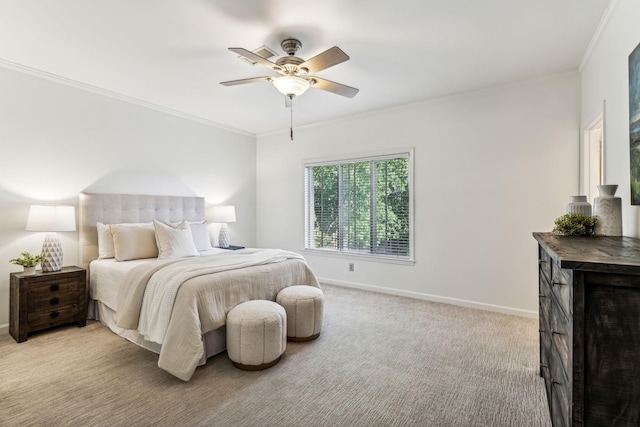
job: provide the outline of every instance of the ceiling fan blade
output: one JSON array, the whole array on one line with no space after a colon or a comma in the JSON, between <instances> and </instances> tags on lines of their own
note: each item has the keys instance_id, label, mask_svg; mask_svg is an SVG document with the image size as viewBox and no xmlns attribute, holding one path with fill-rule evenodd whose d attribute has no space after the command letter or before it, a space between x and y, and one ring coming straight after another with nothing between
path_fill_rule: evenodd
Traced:
<instances>
[{"instance_id":1,"label":"ceiling fan blade","mask_svg":"<svg viewBox=\"0 0 640 427\"><path fill-rule=\"evenodd\" d=\"M348 86L342 84L319 78L314 76L308 80L313 80L314 82L311 87L318 89L324 90L330 92L350 98L353 98L359 91L359 89Z\"/></svg>"},{"instance_id":2,"label":"ceiling fan blade","mask_svg":"<svg viewBox=\"0 0 640 427\"><path fill-rule=\"evenodd\" d=\"M274 63L254 53L243 48L227 48L231 51L239 55L244 57L253 62L257 63L275 70L281 69L281 67Z\"/></svg>"},{"instance_id":3,"label":"ceiling fan blade","mask_svg":"<svg viewBox=\"0 0 640 427\"><path fill-rule=\"evenodd\" d=\"M269 81L273 78L270 76L265 76L263 77L259 77L243 79L230 81L221 82L220 84L226 86L231 86L258 82L265 81Z\"/></svg>"},{"instance_id":4,"label":"ceiling fan blade","mask_svg":"<svg viewBox=\"0 0 640 427\"><path fill-rule=\"evenodd\" d=\"M320 71L346 61L350 59L348 55L339 48L335 46L329 49L306 61L299 65L300 68L306 68L309 74L314 74Z\"/></svg>"}]
</instances>

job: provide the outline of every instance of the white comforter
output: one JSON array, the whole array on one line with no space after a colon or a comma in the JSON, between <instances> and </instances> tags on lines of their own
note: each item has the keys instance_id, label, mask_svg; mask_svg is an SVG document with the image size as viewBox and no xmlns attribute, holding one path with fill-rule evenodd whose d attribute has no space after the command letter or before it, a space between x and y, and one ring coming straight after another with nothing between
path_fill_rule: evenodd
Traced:
<instances>
[{"instance_id":1,"label":"white comforter","mask_svg":"<svg viewBox=\"0 0 640 427\"><path fill-rule=\"evenodd\" d=\"M128 273L125 284L119 293L116 312L118 326L130 329L137 329L149 339L162 344L158 365L172 374L186 381L190 379L203 355L201 335L225 325L227 312L238 303L254 299L274 300L278 292L286 286L304 284L319 287L317 280L301 256L293 252L271 249L248 249L242 251L176 260L159 261L134 268Z\"/></svg>"}]
</instances>

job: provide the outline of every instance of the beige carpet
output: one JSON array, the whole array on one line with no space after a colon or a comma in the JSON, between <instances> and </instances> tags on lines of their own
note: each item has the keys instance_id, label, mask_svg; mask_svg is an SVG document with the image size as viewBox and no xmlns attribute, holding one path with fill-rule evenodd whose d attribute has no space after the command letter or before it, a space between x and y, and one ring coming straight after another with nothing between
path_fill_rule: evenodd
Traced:
<instances>
[{"instance_id":1,"label":"beige carpet","mask_svg":"<svg viewBox=\"0 0 640 427\"><path fill-rule=\"evenodd\" d=\"M96 321L83 328L70 326L32 335L27 342L18 344L7 334L0 335L0 425L9 426L358 426L550 426L542 379L538 375L538 337L536 320L333 286L322 286L326 296L324 329L319 339L308 343L288 343L286 353L280 363L266 371L246 372L234 368L224 353L211 358L206 366L198 368L191 382L183 382L157 368L157 356L115 335Z\"/></svg>"}]
</instances>

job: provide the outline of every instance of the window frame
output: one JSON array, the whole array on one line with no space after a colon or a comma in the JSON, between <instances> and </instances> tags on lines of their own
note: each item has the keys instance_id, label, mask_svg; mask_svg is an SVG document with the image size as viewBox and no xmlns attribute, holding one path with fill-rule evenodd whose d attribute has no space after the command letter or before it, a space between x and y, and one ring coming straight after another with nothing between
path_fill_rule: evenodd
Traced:
<instances>
[{"instance_id":1,"label":"window frame","mask_svg":"<svg viewBox=\"0 0 640 427\"><path fill-rule=\"evenodd\" d=\"M304 240L304 252L309 254L345 258L356 258L371 261L399 264L407 264L411 265L415 264L414 255L414 216L415 193L414 188L414 147L408 148L399 148L365 153L335 156L303 160L302 172L303 176L303 196L304 204L303 208ZM307 168L318 166L335 166L339 164L353 163L397 158L400 157L408 157L409 211L409 231L408 256L401 256L369 252L348 251L328 248L309 248L309 227L313 210L309 206L309 198L307 192Z\"/></svg>"}]
</instances>

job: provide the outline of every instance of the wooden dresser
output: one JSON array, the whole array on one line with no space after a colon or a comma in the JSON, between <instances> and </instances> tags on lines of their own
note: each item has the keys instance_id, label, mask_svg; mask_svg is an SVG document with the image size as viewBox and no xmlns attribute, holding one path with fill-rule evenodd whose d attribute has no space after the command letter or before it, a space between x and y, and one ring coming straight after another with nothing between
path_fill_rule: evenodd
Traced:
<instances>
[{"instance_id":1,"label":"wooden dresser","mask_svg":"<svg viewBox=\"0 0 640 427\"><path fill-rule=\"evenodd\" d=\"M540 374L544 379L552 423L557 426L640 426L640 240L626 237L563 237L548 233L532 233L538 243L539 285Z\"/></svg>"},{"instance_id":2,"label":"wooden dresser","mask_svg":"<svg viewBox=\"0 0 640 427\"><path fill-rule=\"evenodd\" d=\"M81 327L86 325L87 309L87 299L86 270L78 267L63 267L59 272L41 273L31 276L26 276L21 273L10 273L10 333L18 343L26 341L30 332L41 330L68 323L77 322Z\"/></svg>"}]
</instances>

